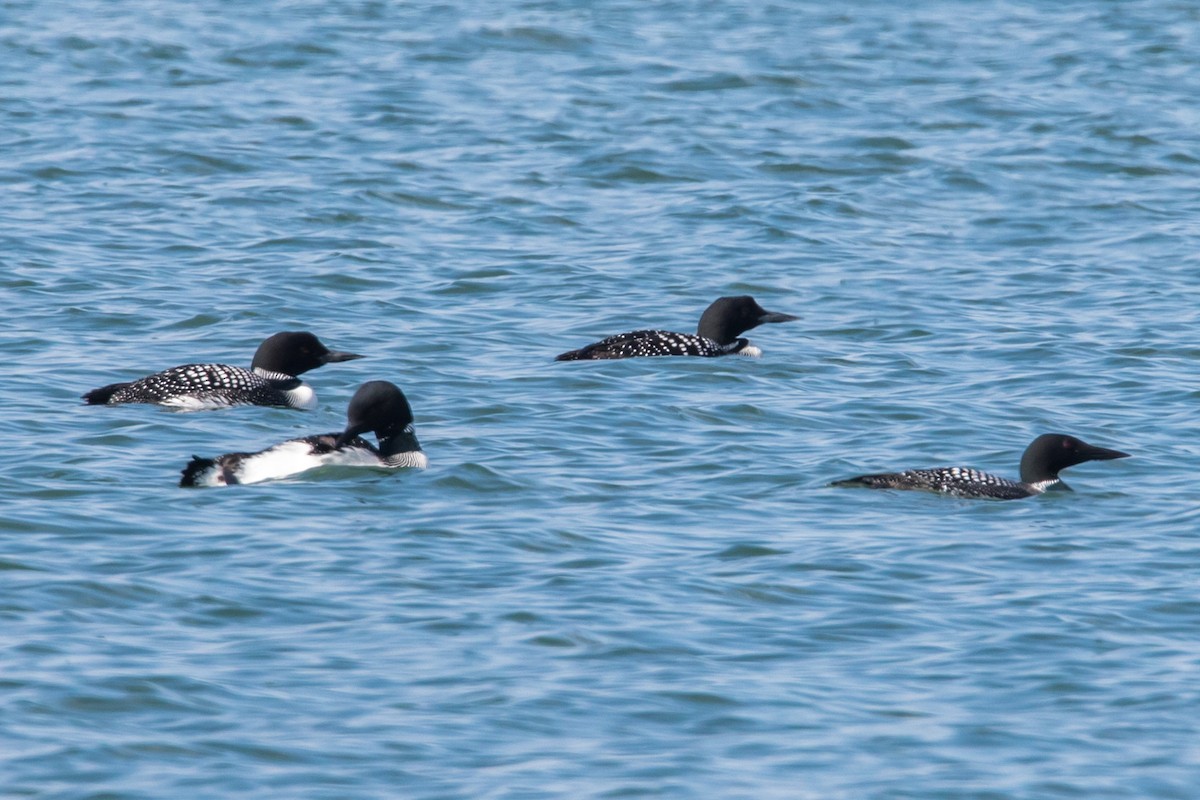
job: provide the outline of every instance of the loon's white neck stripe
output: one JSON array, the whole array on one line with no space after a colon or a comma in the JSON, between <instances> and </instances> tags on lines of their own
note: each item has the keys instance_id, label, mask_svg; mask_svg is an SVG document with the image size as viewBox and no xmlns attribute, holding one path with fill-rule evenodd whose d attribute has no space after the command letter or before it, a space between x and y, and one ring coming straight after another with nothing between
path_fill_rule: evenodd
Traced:
<instances>
[{"instance_id":1,"label":"loon's white neck stripe","mask_svg":"<svg viewBox=\"0 0 1200 800\"><path fill-rule=\"evenodd\" d=\"M1026 484L1031 490L1040 494L1045 492L1055 486L1061 483L1061 479L1056 477L1051 479L1028 483Z\"/></svg>"},{"instance_id":2,"label":"loon's white neck stripe","mask_svg":"<svg viewBox=\"0 0 1200 800\"><path fill-rule=\"evenodd\" d=\"M296 379L296 376L286 374L281 372L277 372L266 370L260 367L255 367L253 371L258 375L269 380L283 380L283 381Z\"/></svg>"}]
</instances>

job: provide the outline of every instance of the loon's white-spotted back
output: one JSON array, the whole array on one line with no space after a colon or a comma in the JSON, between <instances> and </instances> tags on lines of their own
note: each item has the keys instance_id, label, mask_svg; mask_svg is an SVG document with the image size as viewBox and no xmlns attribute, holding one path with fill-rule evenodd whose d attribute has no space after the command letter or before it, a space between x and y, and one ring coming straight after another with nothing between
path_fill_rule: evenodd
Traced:
<instances>
[{"instance_id":1,"label":"loon's white-spotted back","mask_svg":"<svg viewBox=\"0 0 1200 800\"><path fill-rule=\"evenodd\" d=\"M832 482L832 486L863 486L874 488L926 491L966 498L1011 500L1039 495L1050 489L1069 489L1059 476L1061 470L1088 461L1124 458L1131 454L1088 444L1073 436L1062 434L1042 434L1031 443L1022 455L1019 482L970 468L960 467L945 467L863 475Z\"/></svg>"},{"instance_id":2,"label":"loon's white-spotted back","mask_svg":"<svg viewBox=\"0 0 1200 800\"><path fill-rule=\"evenodd\" d=\"M188 364L168 369L130 382L114 383L88 392L82 396L87 405L101 405L136 403L150 403L190 410L212 409L240 405L278 406L305 409L315 408L317 398L311 388L296 377L327 363L343 362L363 357L357 354L330 350L311 332L280 332L264 340L256 351L250 369L222 364Z\"/></svg>"},{"instance_id":3,"label":"loon's white-spotted back","mask_svg":"<svg viewBox=\"0 0 1200 800\"><path fill-rule=\"evenodd\" d=\"M569 351L556 356L555 361L618 359L637 357L680 356L713 357L734 354L758 357L762 352L747 340L739 337L744 332L765 323L773 323L797 320L796 316L764 310L751 296L719 297L702 313L696 335L653 329L640 330L614 335L576 350Z\"/></svg>"},{"instance_id":4,"label":"loon's white-spotted back","mask_svg":"<svg viewBox=\"0 0 1200 800\"><path fill-rule=\"evenodd\" d=\"M347 412L347 426L342 432L323 434L289 440L261 451L250 453L229 453L213 458L193 457L182 471L180 487L220 486L254 483L293 476L323 466L340 466L386 468L426 468L428 460L416 437L411 407L402 391L395 384L385 381L370 381L359 387L349 405ZM379 442L378 448L359 435L373 431Z\"/></svg>"}]
</instances>

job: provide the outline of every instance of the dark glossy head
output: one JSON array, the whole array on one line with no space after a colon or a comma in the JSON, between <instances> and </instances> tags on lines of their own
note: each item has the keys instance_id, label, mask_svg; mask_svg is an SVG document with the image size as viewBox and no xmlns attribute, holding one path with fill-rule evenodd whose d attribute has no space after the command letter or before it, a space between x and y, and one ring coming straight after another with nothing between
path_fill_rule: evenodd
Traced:
<instances>
[{"instance_id":1,"label":"dark glossy head","mask_svg":"<svg viewBox=\"0 0 1200 800\"><path fill-rule=\"evenodd\" d=\"M251 367L255 369L292 376L296 376L328 363L341 362L361 358L361 355L346 352L332 351L325 347L313 333L304 332L280 332L264 340L256 352Z\"/></svg>"},{"instance_id":2,"label":"dark glossy head","mask_svg":"<svg viewBox=\"0 0 1200 800\"><path fill-rule=\"evenodd\" d=\"M722 297L713 302L702 314L697 331L699 335L713 340L721 344L728 344L734 341L744 332L764 323L771 323L798 320L796 316L775 312L769 312L764 309L750 296L736 296L734 297Z\"/></svg>"},{"instance_id":3,"label":"dark glossy head","mask_svg":"<svg viewBox=\"0 0 1200 800\"><path fill-rule=\"evenodd\" d=\"M1021 482L1034 483L1056 479L1060 471L1071 466L1093 460L1105 460L1129 457L1128 453L1091 445L1073 436L1062 434L1043 434L1035 439L1028 447L1022 457L1020 467Z\"/></svg>"},{"instance_id":4,"label":"dark glossy head","mask_svg":"<svg viewBox=\"0 0 1200 800\"><path fill-rule=\"evenodd\" d=\"M381 441L401 433L414 421L411 408L403 392L394 383L378 380L365 383L358 388L347 409L347 427L337 440L335 446L340 447L347 441L366 432L374 432Z\"/></svg>"}]
</instances>

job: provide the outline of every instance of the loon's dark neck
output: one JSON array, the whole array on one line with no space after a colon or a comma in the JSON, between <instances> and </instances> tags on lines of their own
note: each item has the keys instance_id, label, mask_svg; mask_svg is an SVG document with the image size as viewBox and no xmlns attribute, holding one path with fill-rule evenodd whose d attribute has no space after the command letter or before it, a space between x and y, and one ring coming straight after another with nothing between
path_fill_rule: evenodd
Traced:
<instances>
[{"instance_id":1,"label":"loon's dark neck","mask_svg":"<svg viewBox=\"0 0 1200 800\"><path fill-rule=\"evenodd\" d=\"M251 369L265 377L294 377L326 364L346 361L361 358L358 354L330 350L312 333L305 331L285 331L273 335L261 343L252 360Z\"/></svg>"},{"instance_id":2,"label":"loon's dark neck","mask_svg":"<svg viewBox=\"0 0 1200 800\"><path fill-rule=\"evenodd\" d=\"M1067 467L1094 460L1106 460L1127 457L1127 453L1091 445L1075 437L1063 434L1043 434L1035 439L1028 447L1022 456L1020 467L1020 481L1032 487L1040 487L1039 492L1049 488L1068 488L1060 479L1059 472Z\"/></svg>"},{"instance_id":3,"label":"loon's dark neck","mask_svg":"<svg viewBox=\"0 0 1200 800\"><path fill-rule=\"evenodd\" d=\"M734 343L742 333L765 323L795 320L797 317L776 312L769 312L764 309L750 296L720 297L702 313L697 329L697 334L714 341L723 347Z\"/></svg>"},{"instance_id":4,"label":"loon's dark neck","mask_svg":"<svg viewBox=\"0 0 1200 800\"><path fill-rule=\"evenodd\" d=\"M348 426L336 441L335 446L340 447L355 436L368 432L374 432L379 441L379 452L384 458L399 453L420 449L413 431L413 417L411 408L404 394L396 385L389 382L376 380L365 383L357 390L349 405L347 413Z\"/></svg>"},{"instance_id":5,"label":"loon's dark neck","mask_svg":"<svg viewBox=\"0 0 1200 800\"><path fill-rule=\"evenodd\" d=\"M379 453L382 458L387 459L402 453L420 451L421 447L411 424L399 431L390 435L379 437Z\"/></svg>"}]
</instances>

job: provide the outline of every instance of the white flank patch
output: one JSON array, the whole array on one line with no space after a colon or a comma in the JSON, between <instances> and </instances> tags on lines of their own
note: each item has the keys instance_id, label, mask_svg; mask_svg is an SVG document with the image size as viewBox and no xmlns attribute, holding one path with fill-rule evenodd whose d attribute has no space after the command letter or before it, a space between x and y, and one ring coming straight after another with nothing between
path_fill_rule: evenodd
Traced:
<instances>
[{"instance_id":1,"label":"white flank patch","mask_svg":"<svg viewBox=\"0 0 1200 800\"><path fill-rule=\"evenodd\" d=\"M376 453L366 449L355 447L345 447L334 452L318 455L312 453L310 444L302 440L289 440L242 460L237 475L238 483L249 484L291 477L324 466L391 468L425 468L429 462L426 453L419 451L399 454L389 463L383 464Z\"/></svg>"},{"instance_id":2,"label":"white flank patch","mask_svg":"<svg viewBox=\"0 0 1200 800\"><path fill-rule=\"evenodd\" d=\"M763 351L755 345L749 343L736 353L739 355L754 358L761 358Z\"/></svg>"},{"instance_id":3,"label":"white flank patch","mask_svg":"<svg viewBox=\"0 0 1200 800\"><path fill-rule=\"evenodd\" d=\"M169 398L161 401L160 405L182 411L193 411L212 410L228 408L233 404L226 400L218 398L200 398L186 395L182 395Z\"/></svg>"},{"instance_id":4,"label":"white flank patch","mask_svg":"<svg viewBox=\"0 0 1200 800\"><path fill-rule=\"evenodd\" d=\"M300 440L289 440L245 459L241 462L239 471L236 477L239 483L247 484L283 478L304 472L327 463L325 459L311 453L311 444Z\"/></svg>"}]
</instances>

